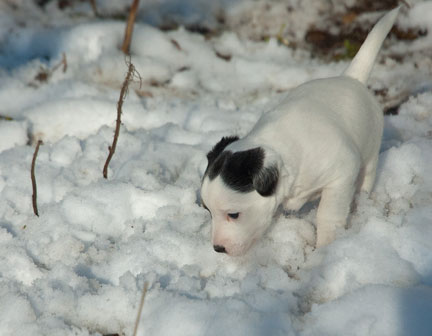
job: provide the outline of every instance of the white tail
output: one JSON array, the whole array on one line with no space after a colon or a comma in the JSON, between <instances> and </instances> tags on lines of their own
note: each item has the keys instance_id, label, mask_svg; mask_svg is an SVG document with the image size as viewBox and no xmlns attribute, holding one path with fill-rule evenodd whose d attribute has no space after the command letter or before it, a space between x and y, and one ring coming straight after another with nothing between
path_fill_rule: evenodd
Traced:
<instances>
[{"instance_id":1,"label":"white tail","mask_svg":"<svg viewBox=\"0 0 432 336\"><path fill-rule=\"evenodd\" d=\"M377 24L373 28L369 34L351 63L345 71L344 74L345 75L358 80L363 83L366 84L379 51L383 42L393 25L399 12L400 6L399 6L392 10L379 20Z\"/></svg>"}]
</instances>

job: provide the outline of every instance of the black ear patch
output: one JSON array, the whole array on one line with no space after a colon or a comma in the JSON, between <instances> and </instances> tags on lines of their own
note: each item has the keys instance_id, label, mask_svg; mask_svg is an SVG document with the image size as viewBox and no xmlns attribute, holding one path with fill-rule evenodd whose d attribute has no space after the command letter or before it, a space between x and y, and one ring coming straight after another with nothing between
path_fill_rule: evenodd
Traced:
<instances>
[{"instance_id":1,"label":"black ear patch","mask_svg":"<svg viewBox=\"0 0 432 336\"><path fill-rule=\"evenodd\" d=\"M223 151L215 158L210 161L206 173L211 180L220 175L224 183L232 189L239 192L250 192L255 190L262 196L269 196L275 193L279 177L278 169L274 166L268 167L264 167L265 152L262 148L258 147L249 150L232 153L231 151Z\"/></svg>"},{"instance_id":2,"label":"black ear patch","mask_svg":"<svg viewBox=\"0 0 432 336\"><path fill-rule=\"evenodd\" d=\"M279 178L279 172L276 166L271 166L269 167L263 167L253 178L253 185L255 189L262 196L269 196L275 193L277 185Z\"/></svg>"},{"instance_id":3,"label":"black ear patch","mask_svg":"<svg viewBox=\"0 0 432 336\"><path fill-rule=\"evenodd\" d=\"M232 156L232 152L228 151L225 151L220 154L217 158L212 160L213 161L209 162L205 175L208 175L211 180L212 180L217 176L220 174L228 159L228 157Z\"/></svg>"},{"instance_id":4,"label":"black ear patch","mask_svg":"<svg viewBox=\"0 0 432 336\"><path fill-rule=\"evenodd\" d=\"M222 152L228 145L240 139L239 138L238 136L230 136L228 137L223 137L213 148L207 155L208 163L209 165L213 163L213 162Z\"/></svg>"},{"instance_id":5,"label":"black ear patch","mask_svg":"<svg viewBox=\"0 0 432 336\"><path fill-rule=\"evenodd\" d=\"M233 153L227 158L222 170L221 173L222 180L230 187L235 190L241 192L249 192L254 190L253 181L253 177L259 173L263 166L264 160L264 153L263 149L258 147L253 149Z\"/></svg>"}]
</instances>

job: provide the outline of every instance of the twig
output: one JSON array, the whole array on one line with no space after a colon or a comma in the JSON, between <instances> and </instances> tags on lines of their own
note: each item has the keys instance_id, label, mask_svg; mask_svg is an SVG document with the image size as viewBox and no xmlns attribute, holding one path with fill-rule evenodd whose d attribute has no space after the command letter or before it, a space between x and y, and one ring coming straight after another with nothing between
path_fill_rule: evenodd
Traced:
<instances>
[{"instance_id":1,"label":"twig","mask_svg":"<svg viewBox=\"0 0 432 336\"><path fill-rule=\"evenodd\" d=\"M94 14L97 17L99 17L99 13L98 12L95 0L89 0Z\"/></svg>"},{"instance_id":2,"label":"twig","mask_svg":"<svg viewBox=\"0 0 432 336\"><path fill-rule=\"evenodd\" d=\"M121 49L124 53L128 55L129 53L130 45L132 37L133 28L136 16L137 11L139 4L139 0L134 0L130 9L128 20L126 27L125 34L123 42Z\"/></svg>"},{"instance_id":3,"label":"twig","mask_svg":"<svg viewBox=\"0 0 432 336\"><path fill-rule=\"evenodd\" d=\"M42 140L39 140L36 145L36 146L33 157L31 167L31 177L33 194L32 195L32 202L34 214L39 217L39 215L37 205L37 188L35 176L35 164L40 145L42 144Z\"/></svg>"},{"instance_id":4,"label":"twig","mask_svg":"<svg viewBox=\"0 0 432 336\"><path fill-rule=\"evenodd\" d=\"M64 53L62 53L62 60L53 67L50 72L51 72L51 74L55 72L62 64L63 66L62 70L64 74L67 70L67 63L66 54Z\"/></svg>"},{"instance_id":5,"label":"twig","mask_svg":"<svg viewBox=\"0 0 432 336\"><path fill-rule=\"evenodd\" d=\"M66 54L64 53L63 52L61 61L53 66L50 70L44 67L41 67L39 72L35 77L34 79L41 83L46 82L47 82L54 72L63 65L63 72L64 74L67 70L67 63ZM37 87L37 85L33 83L29 84Z\"/></svg>"},{"instance_id":6,"label":"twig","mask_svg":"<svg viewBox=\"0 0 432 336\"><path fill-rule=\"evenodd\" d=\"M140 320L145 298L148 286L148 285L147 281L144 285L141 297L139 308L136 320L134 329L133 336L136 336L137 333Z\"/></svg>"},{"instance_id":7,"label":"twig","mask_svg":"<svg viewBox=\"0 0 432 336\"><path fill-rule=\"evenodd\" d=\"M64 74L67 70L67 63L66 54L64 53L63 52L62 57L63 68L63 72Z\"/></svg>"},{"instance_id":8,"label":"twig","mask_svg":"<svg viewBox=\"0 0 432 336\"><path fill-rule=\"evenodd\" d=\"M115 152L119 135L121 123L122 106L128 91L128 87L130 82L133 78L136 73L141 81L141 78L133 65L130 60L127 59L128 71L121 88L120 95L117 105L117 117L115 131L112 145L108 147L109 153L104 166L103 171L103 178L107 179L108 166Z\"/></svg>"}]
</instances>

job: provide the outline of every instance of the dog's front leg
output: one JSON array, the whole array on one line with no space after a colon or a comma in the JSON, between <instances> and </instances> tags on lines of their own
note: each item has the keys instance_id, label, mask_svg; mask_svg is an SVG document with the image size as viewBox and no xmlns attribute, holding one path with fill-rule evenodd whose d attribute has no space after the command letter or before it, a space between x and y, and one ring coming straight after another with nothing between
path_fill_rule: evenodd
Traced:
<instances>
[{"instance_id":1,"label":"dog's front leg","mask_svg":"<svg viewBox=\"0 0 432 336\"><path fill-rule=\"evenodd\" d=\"M337 229L345 227L351 204L355 190L355 184L358 174L358 170L355 174L331 184L323 189L317 213L317 218L316 222L317 232L316 248L324 246L328 244L334 240Z\"/></svg>"}]
</instances>

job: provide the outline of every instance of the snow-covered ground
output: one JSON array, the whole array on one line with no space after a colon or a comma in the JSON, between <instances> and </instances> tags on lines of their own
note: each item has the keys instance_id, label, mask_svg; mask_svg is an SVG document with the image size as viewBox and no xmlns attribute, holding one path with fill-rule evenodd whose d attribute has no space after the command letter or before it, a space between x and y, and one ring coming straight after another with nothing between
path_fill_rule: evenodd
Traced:
<instances>
[{"instance_id":1,"label":"snow-covered ground","mask_svg":"<svg viewBox=\"0 0 432 336\"><path fill-rule=\"evenodd\" d=\"M132 83L123 108L123 122L117 148L105 180L101 173L113 136L119 91L127 69L120 47L125 23L102 15L124 9L130 1L97 1L102 18L95 17L87 1L60 10L56 1L48 2L43 9L27 0L10 0L0 3L0 335L132 335L142 289L148 284L138 335L432 335L432 34L427 34L410 42L389 38L369 83L376 92L386 89L389 98L405 97L397 115L387 117L375 191L370 198L360 195L348 229L340 232L337 240L327 247L314 251L316 204L307 205L300 213L280 215L264 238L244 257L233 258L213 252L210 242L210 218L199 202L200 181L207 162L205 155L222 135L245 135L257 119L296 85L311 79L340 74L349 61L322 62L302 47L290 48L278 42L276 36L260 41L253 37L262 28L271 36L286 18L286 37L301 41L308 27L328 9L318 1L159 1L145 2L135 27L131 49L132 60L143 81ZM418 27L432 31L432 2L412 1L412 9L404 9L398 20L399 27ZM207 38L182 27L165 32L153 27L170 17L185 25L205 22L216 30L221 23L216 18L222 7L225 11L227 29ZM40 218L32 214L30 168L35 142L43 139L36 164ZM332 8L343 8L344 1L333 1ZM68 68L57 67L65 54ZM368 15L373 22L383 12ZM385 55L399 55L398 61Z\"/></svg>"}]
</instances>

